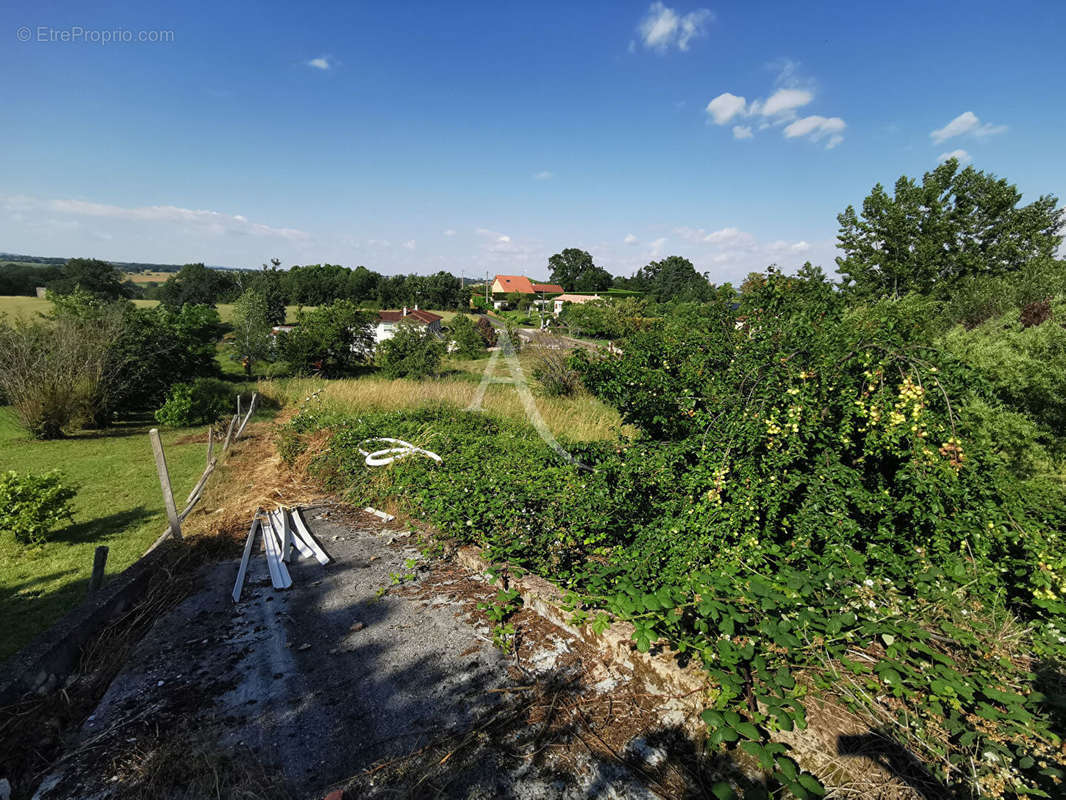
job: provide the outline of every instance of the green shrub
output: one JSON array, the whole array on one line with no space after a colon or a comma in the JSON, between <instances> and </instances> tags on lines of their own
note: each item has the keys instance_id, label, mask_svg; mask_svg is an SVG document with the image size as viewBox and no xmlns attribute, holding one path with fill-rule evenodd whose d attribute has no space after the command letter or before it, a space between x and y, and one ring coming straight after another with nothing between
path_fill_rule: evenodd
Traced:
<instances>
[{"instance_id":1,"label":"green shrub","mask_svg":"<svg viewBox=\"0 0 1066 800\"><path fill-rule=\"evenodd\" d=\"M421 328L414 323L401 321L396 327L394 335L378 344L376 354L376 362L385 377L420 379L437 374L445 349L444 343L430 330Z\"/></svg>"},{"instance_id":2,"label":"green shrub","mask_svg":"<svg viewBox=\"0 0 1066 800\"><path fill-rule=\"evenodd\" d=\"M57 470L42 474L28 474L20 475L13 470L0 474L0 531L13 534L15 541L21 544L30 544L44 541L48 535L60 522L73 520L70 502L76 495L76 489L63 485L61 473Z\"/></svg>"},{"instance_id":3,"label":"green shrub","mask_svg":"<svg viewBox=\"0 0 1066 800\"><path fill-rule=\"evenodd\" d=\"M187 427L200 424L210 424L229 414L234 406L234 391L231 384L221 380L210 378L199 378L191 383L177 383L172 386L165 402L155 413L156 420L161 424L173 427Z\"/></svg>"},{"instance_id":4,"label":"green shrub","mask_svg":"<svg viewBox=\"0 0 1066 800\"><path fill-rule=\"evenodd\" d=\"M458 313L449 324L449 340L456 354L463 358L476 358L485 354L486 349L485 340L472 320L466 314Z\"/></svg>"}]
</instances>

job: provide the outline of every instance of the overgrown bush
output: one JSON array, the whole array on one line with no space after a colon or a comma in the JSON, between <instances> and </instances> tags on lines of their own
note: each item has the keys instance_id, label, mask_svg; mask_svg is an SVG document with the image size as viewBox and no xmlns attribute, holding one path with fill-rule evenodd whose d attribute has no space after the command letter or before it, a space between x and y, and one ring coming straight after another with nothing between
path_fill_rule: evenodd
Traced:
<instances>
[{"instance_id":1,"label":"overgrown bush","mask_svg":"<svg viewBox=\"0 0 1066 800\"><path fill-rule=\"evenodd\" d=\"M230 413L234 406L235 394L232 385L219 379L207 378L200 378L190 383L177 383L172 386L165 402L155 413L155 419L161 424L173 427L187 427L200 424L211 424Z\"/></svg>"},{"instance_id":2,"label":"overgrown bush","mask_svg":"<svg viewBox=\"0 0 1066 800\"><path fill-rule=\"evenodd\" d=\"M420 327L415 323L401 321L396 327L394 335L378 344L376 354L376 362L384 377L420 379L438 374L445 349L443 341L432 331Z\"/></svg>"},{"instance_id":3,"label":"overgrown bush","mask_svg":"<svg viewBox=\"0 0 1066 800\"><path fill-rule=\"evenodd\" d=\"M448 327L449 340L456 354L463 358L476 358L485 354L486 347L484 338L468 315L460 313L453 318Z\"/></svg>"},{"instance_id":4,"label":"overgrown bush","mask_svg":"<svg viewBox=\"0 0 1066 800\"><path fill-rule=\"evenodd\" d=\"M580 377L569 361L569 349L560 338L544 334L538 334L533 337L527 352L533 352L532 371L533 377L537 380L543 393L548 396L571 396L580 386Z\"/></svg>"},{"instance_id":5,"label":"overgrown bush","mask_svg":"<svg viewBox=\"0 0 1066 800\"><path fill-rule=\"evenodd\" d=\"M844 309L829 284L812 274L799 281L772 274L742 300L740 329L720 310L681 321L668 319L623 341L620 356L575 355L573 361L588 387L645 432L645 439L570 448L592 471L563 462L525 427L445 409L344 418L296 417L288 428L290 437L323 425L334 428L330 449L313 463L320 476L364 501L397 500L448 535L487 546L496 556L552 577L572 590L576 621L605 627L604 609L633 622L636 648L645 651L666 640L707 669L715 687L705 718L714 747L740 747L764 768L772 785L804 798L822 791L773 736L806 725L805 696L818 691L892 729L903 746L920 755L934 776L968 796L1054 796L1064 775L1061 720L1066 634L1059 626L1066 609L1066 496L1038 458L1021 470L1017 454L989 431L1008 422L1022 450L1034 431L1029 415L1004 404L994 387L967 363L928 346L939 322L921 297ZM362 439L384 430L441 454L442 467L411 458L382 471L367 469L357 448Z\"/></svg>"},{"instance_id":6,"label":"overgrown bush","mask_svg":"<svg viewBox=\"0 0 1066 800\"><path fill-rule=\"evenodd\" d=\"M62 522L73 520L71 501L77 493L74 488L64 485L61 473L57 469L43 474L20 474L14 471L0 472L0 531L12 534L16 542L23 544L34 544L46 540L50 532Z\"/></svg>"},{"instance_id":7,"label":"overgrown bush","mask_svg":"<svg viewBox=\"0 0 1066 800\"><path fill-rule=\"evenodd\" d=\"M1047 430L1060 437L1066 435L1066 328L1054 318L1066 315L1066 302L1059 301L1051 305L1052 316L1039 325L1023 326L1018 308L993 318L970 330L957 325L940 340L946 350L972 367L983 382L992 388L998 398L1009 406L1024 412Z\"/></svg>"},{"instance_id":8,"label":"overgrown bush","mask_svg":"<svg viewBox=\"0 0 1066 800\"><path fill-rule=\"evenodd\" d=\"M92 319L66 318L29 323L18 319L12 325L0 321L0 389L13 408L21 425L35 438L51 439L63 436L66 429L94 421L109 378L108 352L114 338L121 329L120 316L109 314Z\"/></svg>"}]
</instances>

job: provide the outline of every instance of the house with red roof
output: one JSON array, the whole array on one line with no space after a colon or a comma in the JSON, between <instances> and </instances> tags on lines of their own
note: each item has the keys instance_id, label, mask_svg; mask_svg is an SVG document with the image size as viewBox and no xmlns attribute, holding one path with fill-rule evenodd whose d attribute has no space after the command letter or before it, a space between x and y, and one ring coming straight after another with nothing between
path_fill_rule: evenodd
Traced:
<instances>
[{"instance_id":1,"label":"house with red roof","mask_svg":"<svg viewBox=\"0 0 1066 800\"><path fill-rule=\"evenodd\" d=\"M397 324L411 324L419 326L436 334L440 334L443 317L428 311L420 310L417 305L412 309L405 307L400 310L379 311L374 333L376 344L388 339L395 335Z\"/></svg>"},{"instance_id":2,"label":"house with red roof","mask_svg":"<svg viewBox=\"0 0 1066 800\"><path fill-rule=\"evenodd\" d=\"M492 282L491 289L496 308L501 308L507 304L506 296L513 293L536 296L542 302L550 295L556 295L563 294L564 290L562 285L537 282L524 276L506 275L496 275Z\"/></svg>"}]
</instances>

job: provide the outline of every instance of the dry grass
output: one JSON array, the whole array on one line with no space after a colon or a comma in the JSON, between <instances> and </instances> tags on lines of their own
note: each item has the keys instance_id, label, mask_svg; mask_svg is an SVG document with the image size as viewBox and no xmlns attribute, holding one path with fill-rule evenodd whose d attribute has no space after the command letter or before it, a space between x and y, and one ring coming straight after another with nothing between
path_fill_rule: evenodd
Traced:
<instances>
[{"instance_id":1,"label":"dry grass","mask_svg":"<svg viewBox=\"0 0 1066 800\"><path fill-rule=\"evenodd\" d=\"M477 381L487 362L482 360L455 365L458 370L476 375L454 375L425 381L391 380L374 377L328 381L317 379L260 380L258 392L284 405L297 406L313 392L322 389L320 396L323 410L341 413L351 413L364 410L394 411L446 404L461 410L468 406L477 388ZM617 412L584 391L569 397L536 397L537 407L547 426L556 437L573 441L596 441L631 435L633 430L623 425ZM488 386L482 408L489 414L521 422L527 421L524 410L515 388L507 383ZM494 376L501 379L510 378L506 365L502 360L497 363Z\"/></svg>"}]
</instances>

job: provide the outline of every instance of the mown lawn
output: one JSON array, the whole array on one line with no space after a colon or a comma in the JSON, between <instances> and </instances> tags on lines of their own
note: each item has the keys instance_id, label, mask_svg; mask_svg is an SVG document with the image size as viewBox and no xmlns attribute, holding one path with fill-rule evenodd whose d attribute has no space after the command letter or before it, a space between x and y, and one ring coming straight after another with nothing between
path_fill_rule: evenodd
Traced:
<instances>
[{"instance_id":1,"label":"mown lawn","mask_svg":"<svg viewBox=\"0 0 1066 800\"><path fill-rule=\"evenodd\" d=\"M85 598L95 547L105 543L110 549L106 570L109 577L135 562L166 527L163 503L147 431L152 426L146 422L122 424L108 431L88 431L66 439L42 442L31 439L18 426L10 409L0 406L0 471L43 472L57 467L80 489L74 503L74 524L56 532L48 543L33 547L17 546L10 535L0 531L0 659L13 654ZM176 445L176 441L204 429L161 430L177 502L181 504L204 468L206 441Z\"/></svg>"}]
</instances>

